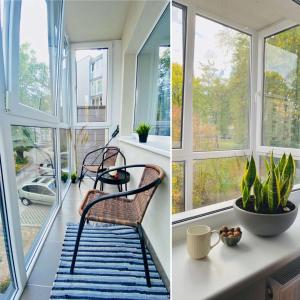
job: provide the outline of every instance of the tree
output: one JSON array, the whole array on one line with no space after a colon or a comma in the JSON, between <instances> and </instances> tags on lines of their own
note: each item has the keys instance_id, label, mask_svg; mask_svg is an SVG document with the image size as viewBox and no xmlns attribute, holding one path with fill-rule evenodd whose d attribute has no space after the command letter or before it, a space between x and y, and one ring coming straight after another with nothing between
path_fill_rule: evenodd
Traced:
<instances>
[{"instance_id":1,"label":"tree","mask_svg":"<svg viewBox=\"0 0 300 300\"><path fill-rule=\"evenodd\" d=\"M19 80L20 88L20 98L22 103L36 109L51 113L52 112L51 99L51 93L49 67L44 63L38 62L37 60L35 51L32 49L28 43L23 43L20 48L20 60L19 64L20 68Z\"/></svg>"}]
</instances>

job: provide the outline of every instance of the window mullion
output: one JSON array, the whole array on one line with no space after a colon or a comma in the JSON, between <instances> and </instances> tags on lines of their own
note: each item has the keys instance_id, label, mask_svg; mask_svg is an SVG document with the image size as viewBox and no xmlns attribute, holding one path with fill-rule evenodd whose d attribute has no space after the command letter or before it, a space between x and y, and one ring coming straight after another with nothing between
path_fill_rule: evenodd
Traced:
<instances>
[{"instance_id":1,"label":"window mullion","mask_svg":"<svg viewBox=\"0 0 300 300\"><path fill-rule=\"evenodd\" d=\"M186 29L185 70L185 74L183 104L184 102L183 111L183 127L182 146L187 156L185 167L185 197L186 209L188 210L193 208L193 163L191 158L193 151L193 124L191 120L193 119L193 100L192 102L193 94L193 74L194 52L195 22L195 18L196 14L193 8L188 7L187 12Z\"/></svg>"}]
</instances>

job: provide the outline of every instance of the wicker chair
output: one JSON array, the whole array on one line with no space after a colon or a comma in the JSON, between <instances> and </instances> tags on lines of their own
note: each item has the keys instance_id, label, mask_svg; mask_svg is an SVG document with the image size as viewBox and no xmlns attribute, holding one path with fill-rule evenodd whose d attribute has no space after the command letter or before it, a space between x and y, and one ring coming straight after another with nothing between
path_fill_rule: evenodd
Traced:
<instances>
[{"instance_id":1,"label":"wicker chair","mask_svg":"<svg viewBox=\"0 0 300 300\"><path fill-rule=\"evenodd\" d=\"M81 185L81 181L84 179L85 175L95 181L99 174L100 173L108 169L108 167L114 167L119 153L123 160L123 164L126 165L126 161L125 157L122 153L118 147L106 146L107 147L102 147L92 151L86 154L83 161L79 178L79 188ZM95 177L90 176L90 173L94 174ZM103 185L102 183L101 189L103 189Z\"/></svg>"},{"instance_id":2,"label":"wicker chair","mask_svg":"<svg viewBox=\"0 0 300 300\"><path fill-rule=\"evenodd\" d=\"M104 173L110 172L112 170L117 170L133 168L144 168L140 183L137 189L113 194L107 194L102 191L96 190L90 190L85 197L80 207L79 211L81 218L77 235L71 266L70 273L73 275L81 235L85 222L91 221L108 223L124 225L136 228L140 239L147 284L150 288L151 284L146 252L144 236L142 225L142 221L151 199L156 189L161 182L164 176L164 172L160 167L153 165L148 165L140 164L138 165L132 165L124 166L105 171ZM130 199L124 198L129 195L135 195L134 199Z\"/></svg>"}]
</instances>

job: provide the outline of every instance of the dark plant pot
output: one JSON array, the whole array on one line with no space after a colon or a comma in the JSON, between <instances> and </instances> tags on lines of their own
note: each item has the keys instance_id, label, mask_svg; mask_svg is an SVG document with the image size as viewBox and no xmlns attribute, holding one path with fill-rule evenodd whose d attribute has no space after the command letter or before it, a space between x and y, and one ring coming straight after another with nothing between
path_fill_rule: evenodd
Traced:
<instances>
[{"instance_id":1,"label":"dark plant pot","mask_svg":"<svg viewBox=\"0 0 300 300\"><path fill-rule=\"evenodd\" d=\"M144 134L146 135L139 135L139 142L142 143L146 143L147 142L148 134Z\"/></svg>"},{"instance_id":2,"label":"dark plant pot","mask_svg":"<svg viewBox=\"0 0 300 300\"><path fill-rule=\"evenodd\" d=\"M71 181L74 185L76 183L77 179L78 178L74 179L71 179Z\"/></svg>"},{"instance_id":3,"label":"dark plant pot","mask_svg":"<svg viewBox=\"0 0 300 300\"><path fill-rule=\"evenodd\" d=\"M255 235L266 237L275 236L280 234L287 230L294 222L298 212L298 207L293 204L292 202L288 201L288 206L291 210L289 212L270 214L265 214L248 211L242 208L242 199L240 198L235 201L233 206L235 214L240 224Z\"/></svg>"}]
</instances>

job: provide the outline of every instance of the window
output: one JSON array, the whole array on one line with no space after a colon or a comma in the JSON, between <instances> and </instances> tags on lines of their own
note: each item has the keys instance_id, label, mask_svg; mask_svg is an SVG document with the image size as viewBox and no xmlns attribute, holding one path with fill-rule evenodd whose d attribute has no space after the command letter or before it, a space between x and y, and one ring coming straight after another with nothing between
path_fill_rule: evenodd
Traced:
<instances>
[{"instance_id":1,"label":"window","mask_svg":"<svg viewBox=\"0 0 300 300\"><path fill-rule=\"evenodd\" d=\"M82 163L84 158L87 153L94 150L104 146L108 140L108 129L85 129L75 130L76 146L75 150L76 154L76 161L77 173L80 174ZM101 154L99 157L99 152L96 152L94 156L93 155L89 157L92 162L95 158L95 163L101 161L102 157Z\"/></svg>"},{"instance_id":2,"label":"window","mask_svg":"<svg viewBox=\"0 0 300 300\"><path fill-rule=\"evenodd\" d=\"M185 167L184 162L173 162L172 165L172 198L173 200L172 213L177 213L185 211L185 206L184 187L184 179L185 179L184 175L185 171Z\"/></svg>"},{"instance_id":3,"label":"window","mask_svg":"<svg viewBox=\"0 0 300 300\"><path fill-rule=\"evenodd\" d=\"M60 89L60 121L64 123L68 123L69 119L69 114L68 110L70 105L70 96L69 71L69 49L68 44L66 40L64 40L64 46L62 52L61 74L60 75L61 81L60 79L61 84Z\"/></svg>"},{"instance_id":4,"label":"window","mask_svg":"<svg viewBox=\"0 0 300 300\"><path fill-rule=\"evenodd\" d=\"M228 150L239 149L244 149L249 147L249 122L248 117L249 113L250 93L250 37L246 34L237 31L215 22L196 15L195 36L194 67L193 88L193 147L194 151Z\"/></svg>"},{"instance_id":5,"label":"window","mask_svg":"<svg viewBox=\"0 0 300 300\"><path fill-rule=\"evenodd\" d=\"M77 122L107 122L108 90L108 48L103 49L76 50L76 62L77 84Z\"/></svg>"},{"instance_id":6,"label":"window","mask_svg":"<svg viewBox=\"0 0 300 300\"><path fill-rule=\"evenodd\" d=\"M250 72L251 56L251 36L247 34L196 14L195 19L194 52L187 47L187 56L184 52L185 23L186 9L176 4L173 7L174 56L174 66L172 82L173 94L173 120L175 121L173 129L175 133L173 139L173 213L177 213L186 210L193 209L233 199L240 195L240 182L246 160L246 156L250 154L249 123L251 96ZM192 70L188 70L192 85L186 85L192 94L192 99L184 102L185 94L183 90L185 60L194 65ZM180 129L186 126L192 129L188 132ZM186 109L182 110L183 102ZM182 139L185 141L183 146Z\"/></svg>"},{"instance_id":7,"label":"window","mask_svg":"<svg viewBox=\"0 0 300 300\"><path fill-rule=\"evenodd\" d=\"M198 160L193 160L193 209L196 208L236 198L241 195L240 188L240 183L246 161L246 157L233 157L229 158L221 158Z\"/></svg>"},{"instance_id":8,"label":"window","mask_svg":"<svg viewBox=\"0 0 300 300\"><path fill-rule=\"evenodd\" d=\"M265 146L271 146L293 148L300 148L300 120L299 116L300 108L300 95L299 91L300 87L300 54L299 50L300 38L300 26L296 26L279 33L270 36L265 39L264 82L263 105L263 125L262 144Z\"/></svg>"},{"instance_id":9,"label":"window","mask_svg":"<svg viewBox=\"0 0 300 300\"><path fill-rule=\"evenodd\" d=\"M172 148L181 148L182 144L182 116L183 104L184 82L184 69L185 47L186 14L186 10L184 6L173 3L172 10Z\"/></svg>"},{"instance_id":10,"label":"window","mask_svg":"<svg viewBox=\"0 0 300 300\"><path fill-rule=\"evenodd\" d=\"M19 102L34 109L55 115L55 86L58 46L59 30L58 30L61 14L61 1L54 1L36 0L38 1L23 0L21 7L20 32L19 63Z\"/></svg>"},{"instance_id":11,"label":"window","mask_svg":"<svg viewBox=\"0 0 300 300\"><path fill-rule=\"evenodd\" d=\"M60 129L60 159L61 167L60 165L61 175L61 180L62 192L64 193L66 190L68 186L68 181L70 178L71 173L70 166L70 161L71 145L70 136L71 138L71 133L70 129Z\"/></svg>"},{"instance_id":12,"label":"window","mask_svg":"<svg viewBox=\"0 0 300 300\"><path fill-rule=\"evenodd\" d=\"M170 8L168 6L139 53L137 59L137 72L136 95L135 113L134 122L134 129L141 123L148 123L152 126L150 134L168 136L170 135L170 24Z\"/></svg>"},{"instance_id":13,"label":"window","mask_svg":"<svg viewBox=\"0 0 300 300\"><path fill-rule=\"evenodd\" d=\"M57 204L56 199L56 187L50 198L48 197L49 191L46 194L43 184L52 182L56 183L55 168L55 138L54 140L55 133L54 129L36 127L12 126L11 129L15 162L16 181L19 197L18 202L22 235L24 255L28 260L30 256L43 227L46 223L51 213L53 207ZM23 193L22 186L27 186L28 193Z\"/></svg>"},{"instance_id":14,"label":"window","mask_svg":"<svg viewBox=\"0 0 300 300\"><path fill-rule=\"evenodd\" d=\"M10 238L8 232L8 228L6 220L7 220L6 216L5 205L5 196L3 187L1 165L1 160L0 162L0 259L0 268L1 272L0 275L0 299L9 299L15 289L15 285L13 277L13 270L11 262L9 258L11 257L10 253L11 251L10 242Z\"/></svg>"}]
</instances>

